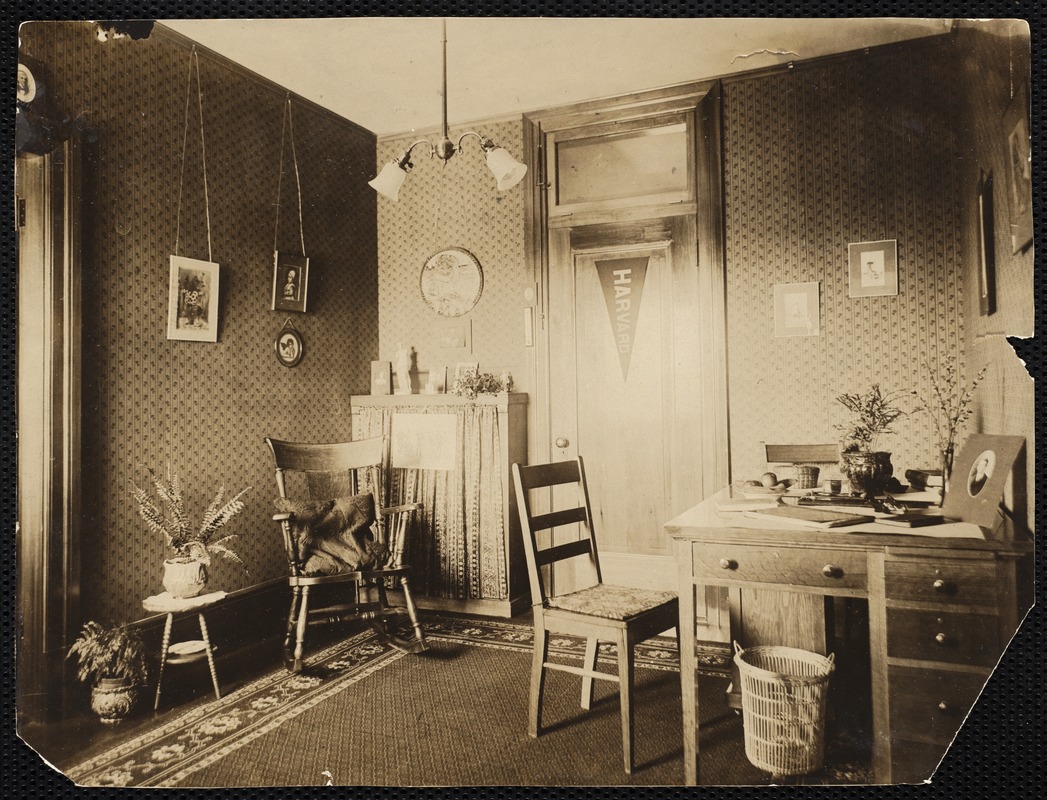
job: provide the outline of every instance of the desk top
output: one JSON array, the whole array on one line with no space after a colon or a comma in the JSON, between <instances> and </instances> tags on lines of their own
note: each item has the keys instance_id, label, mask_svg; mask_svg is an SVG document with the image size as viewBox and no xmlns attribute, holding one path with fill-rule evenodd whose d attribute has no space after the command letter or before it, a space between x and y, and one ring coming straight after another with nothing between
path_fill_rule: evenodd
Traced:
<instances>
[{"instance_id":1,"label":"desk top","mask_svg":"<svg viewBox=\"0 0 1047 800\"><path fill-rule=\"evenodd\" d=\"M970 523L952 522L918 528L904 528L876 523L865 523L852 526L823 529L782 522L768 517L760 518L747 516L744 512L717 510L717 504L732 498L732 489L727 487L664 524L665 531L675 539L704 538L728 532L732 538L781 544L868 548L891 546L911 548L940 548L1001 551L1017 553L1032 552L1032 541L1006 541L987 535L986 530Z\"/></svg>"}]
</instances>

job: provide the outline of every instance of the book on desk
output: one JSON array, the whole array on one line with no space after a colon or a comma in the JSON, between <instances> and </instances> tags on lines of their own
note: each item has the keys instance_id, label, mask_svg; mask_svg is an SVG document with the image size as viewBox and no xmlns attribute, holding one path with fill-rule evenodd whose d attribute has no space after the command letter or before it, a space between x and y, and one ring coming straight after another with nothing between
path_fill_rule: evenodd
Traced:
<instances>
[{"instance_id":1,"label":"book on desk","mask_svg":"<svg viewBox=\"0 0 1047 800\"><path fill-rule=\"evenodd\" d=\"M839 511L831 509L782 505L769 508L763 508L744 512L748 517L774 519L807 527L820 528L834 528L877 521L875 517L870 514L858 514Z\"/></svg>"}]
</instances>

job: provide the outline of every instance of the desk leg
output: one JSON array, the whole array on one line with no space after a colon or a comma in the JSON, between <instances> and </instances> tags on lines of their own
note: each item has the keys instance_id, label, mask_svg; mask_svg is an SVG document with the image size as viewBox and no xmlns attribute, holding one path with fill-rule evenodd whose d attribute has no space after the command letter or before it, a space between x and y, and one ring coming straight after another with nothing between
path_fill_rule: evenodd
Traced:
<instances>
[{"instance_id":1,"label":"desk leg","mask_svg":"<svg viewBox=\"0 0 1047 800\"><path fill-rule=\"evenodd\" d=\"M691 569L690 542L677 542L679 625L678 632L683 725L684 775L684 785L698 786L699 776L698 759L699 755L698 698L696 687L696 639L695 588Z\"/></svg>"},{"instance_id":2,"label":"desk leg","mask_svg":"<svg viewBox=\"0 0 1047 800\"><path fill-rule=\"evenodd\" d=\"M890 732L889 685L887 646L887 617L885 587L884 552L870 552L868 558L868 593L872 710L872 751L874 779L877 784L892 784L892 758Z\"/></svg>"},{"instance_id":3,"label":"desk leg","mask_svg":"<svg viewBox=\"0 0 1047 800\"><path fill-rule=\"evenodd\" d=\"M173 622L174 613L167 613L166 618L162 642L161 652L154 705L154 712L158 710L160 701L162 681L169 648Z\"/></svg>"},{"instance_id":4,"label":"desk leg","mask_svg":"<svg viewBox=\"0 0 1047 800\"><path fill-rule=\"evenodd\" d=\"M203 612L201 611L198 615L201 633L205 646L205 650L208 662L216 699L220 699L221 695L218 682L214 660L213 649L210 642L207 628Z\"/></svg>"}]
</instances>

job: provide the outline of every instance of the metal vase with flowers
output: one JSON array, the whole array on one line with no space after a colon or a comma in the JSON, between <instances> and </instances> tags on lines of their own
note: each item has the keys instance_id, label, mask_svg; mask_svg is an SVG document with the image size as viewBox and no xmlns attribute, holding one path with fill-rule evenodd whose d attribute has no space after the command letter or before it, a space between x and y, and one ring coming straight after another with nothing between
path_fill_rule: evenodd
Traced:
<instances>
[{"instance_id":1,"label":"metal vase with flowers","mask_svg":"<svg viewBox=\"0 0 1047 800\"><path fill-rule=\"evenodd\" d=\"M893 424L907 413L896 405L898 399L906 393L896 391L883 393L878 384L873 384L869 392L862 394L841 394L835 399L853 415L850 422L834 426L845 433L841 471L848 477L852 492L868 499L884 494L887 482L894 475L891 454L875 448L880 436L893 433Z\"/></svg>"}]
</instances>

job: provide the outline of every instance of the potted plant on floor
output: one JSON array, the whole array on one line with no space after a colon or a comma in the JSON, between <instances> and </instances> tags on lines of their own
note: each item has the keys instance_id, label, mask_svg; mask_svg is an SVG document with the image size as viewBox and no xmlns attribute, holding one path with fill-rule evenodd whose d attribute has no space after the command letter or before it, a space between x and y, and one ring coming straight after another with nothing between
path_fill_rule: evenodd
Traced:
<instances>
[{"instance_id":1,"label":"potted plant on floor","mask_svg":"<svg viewBox=\"0 0 1047 800\"><path fill-rule=\"evenodd\" d=\"M83 627L79 637L70 648L67 658L76 656L78 660L77 678L83 683L92 682L91 707L103 723L110 724L118 722L128 714L133 706L140 688L147 678L143 642L140 631L136 628L124 625L105 627L94 621L88 621Z\"/></svg>"},{"instance_id":2,"label":"potted plant on floor","mask_svg":"<svg viewBox=\"0 0 1047 800\"><path fill-rule=\"evenodd\" d=\"M225 487L220 487L205 512L198 528L192 527L185 509L180 477L168 467L166 479L161 478L153 469L146 467L159 504L153 502L148 493L132 482L138 513L151 531L163 535L166 543L174 553L173 557L165 560L163 584L166 591L176 598L194 597L206 586L208 575L207 569L213 556L220 556L237 563L246 570L246 566L240 557L229 547L229 543L238 534L229 534L216 539L217 532L244 508L241 498L251 487L245 489L224 503Z\"/></svg>"},{"instance_id":3,"label":"potted plant on floor","mask_svg":"<svg viewBox=\"0 0 1047 800\"><path fill-rule=\"evenodd\" d=\"M897 391L884 394L878 384L873 384L869 392L862 394L841 394L835 399L851 413L849 423L839 424L834 427L844 433L841 470L848 478L853 493L869 498L882 494L893 473L890 452L877 449L881 437L893 433L893 424L907 413L896 404L899 398L907 393Z\"/></svg>"}]
</instances>

